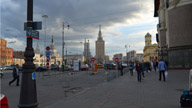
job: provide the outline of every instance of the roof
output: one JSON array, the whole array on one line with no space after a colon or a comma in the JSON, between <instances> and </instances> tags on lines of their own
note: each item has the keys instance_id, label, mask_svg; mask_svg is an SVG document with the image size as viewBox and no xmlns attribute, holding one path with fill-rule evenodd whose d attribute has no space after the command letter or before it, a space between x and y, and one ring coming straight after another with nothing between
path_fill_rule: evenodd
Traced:
<instances>
[{"instance_id":1,"label":"roof","mask_svg":"<svg viewBox=\"0 0 192 108\"><path fill-rule=\"evenodd\" d=\"M160 0L154 0L154 17L158 17L158 13L160 2Z\"/></svg>"}]
</instances>

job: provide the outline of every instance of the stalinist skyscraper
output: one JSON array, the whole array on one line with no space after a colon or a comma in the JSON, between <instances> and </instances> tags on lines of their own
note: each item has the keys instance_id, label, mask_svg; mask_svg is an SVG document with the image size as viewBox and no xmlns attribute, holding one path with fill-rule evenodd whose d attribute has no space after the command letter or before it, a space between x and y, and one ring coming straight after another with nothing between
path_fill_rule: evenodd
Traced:
<instances>
[{"instance_id":1,"label":"stalinist skyscraper","mask_svg":"<svg viewBox=\"0 0 192 108\"><path fill-rule=\"evenodd\" d=\"M96 54L95 58L96 56L96 61L98 64L102 64L104 62L105 58L105 41L103 39L101 31L101 26L99 26L99 30L98 37L96 43Z\"/></svg>"}]
</instances>

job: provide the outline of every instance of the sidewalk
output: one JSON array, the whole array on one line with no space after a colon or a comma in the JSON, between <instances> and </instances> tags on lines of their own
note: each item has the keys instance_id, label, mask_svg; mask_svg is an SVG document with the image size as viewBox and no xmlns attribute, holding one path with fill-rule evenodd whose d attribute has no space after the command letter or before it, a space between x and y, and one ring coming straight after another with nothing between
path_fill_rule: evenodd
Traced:
<instances>
[{"instance_id":1,"label":"sidewalk","mask_svg":"<svg viewBox=\"0 0 192 108\"><path fill-rule=\"evenodd\" d=\"M166 82L160 81L158 79L159 75L158 72L154 72L146 73L144 80L141 82L137 82L136 76L136 72L135 71L134 76L130 76L130 73L125 74L125 75L110 81L111 82L105 82L103 83L90 88L87 88L81 92L74 95L70 97L62 99L48 106L43 107L46 108L99 108L180 108L180 104L179 102L181 93L182 94L183 89L188 89L188 80L189 70L170 70L169 73L168 78Z\"/></svg>"}]
</instances>

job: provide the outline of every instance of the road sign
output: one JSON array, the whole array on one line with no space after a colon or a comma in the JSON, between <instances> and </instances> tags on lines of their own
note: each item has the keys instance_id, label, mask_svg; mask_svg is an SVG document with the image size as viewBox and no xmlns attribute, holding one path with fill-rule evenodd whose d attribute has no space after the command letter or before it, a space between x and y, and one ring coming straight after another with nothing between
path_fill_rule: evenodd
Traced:
<instances>
[{"instance_id":1,"label":"road sign","mask_svg":"<svg viewBox=\"0 0 192 108\"><path fill-rule=\"evenodd\" d=\"M39 32L34 30L27 30L26 35L26 36L30 38L39 39Z\"/></svg>"},{"instance_id":2,"label":"road sign","mask_svg":"<svg viewBox=\"0 0 192 108\"><path fill-rule=\"evenodd\" d=\"M50 56L50 54L48 53L46 53L46 57L49 58Z\"/></svg>"},{"instance_id":3,"label":"road sign","mask_svg":"<svg viewBox=\"0 0 192 108\"><path fill-rule=\"evenodd\" d=\"M33 28L32 26L33 30L42 30L42 22L40 21L36 22L33 22ZM25 22L24 25L24 30L27 30L27 22Z\"/></svg>"},{"instance_id":4,"label":"road sign","mask_svg":"<svg viewBox=\"0 0 192 108\"><path fill-rule=\"evenodd\" d=\"M36 79L36 75L34 71L32 74L32 79L35 80Z\"/></svg>"},{"instance_id":5,"label":"road sign","mask_svg":"<svg viewBox=\"0 0 192 108\"><path fill-rule=\"evenodd\" d=\"M119 62L119 59L117 58L115 58L115 62Z\"/></svg>"},{"instance_id":6,"label":"road sign","mask_svg":"<svg viewBox=\"0 0 192 108\"><path fill-rule=\"evenodd\" d=\"M46 50L49 51L50 49L49 45L48 47L47 45Z\"/></svg>"},{"instance_id":7,"label":"road sign","mask_svg":"<svg viewBox=\"0 0 192 108\"><path fill-rule=\"evenodd\" d=\"M95 60L94 56L93 58L92 56L91 61L94 62Z\"/></svg>"}]
</instances>

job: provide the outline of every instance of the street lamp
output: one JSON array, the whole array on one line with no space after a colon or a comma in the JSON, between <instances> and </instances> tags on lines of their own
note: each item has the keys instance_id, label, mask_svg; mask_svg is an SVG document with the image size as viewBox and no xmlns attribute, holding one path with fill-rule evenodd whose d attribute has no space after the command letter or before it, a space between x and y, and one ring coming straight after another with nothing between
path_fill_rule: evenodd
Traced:
<instances>
[{"instance_id":1,"label":"street lamp","mask_svg":"<svg viewBox=\"0 0 192 108\"><path fill-rule=\"evenodd\" d=\"M36 85L36 80L34 78L35 72L34 74L35 68L35 64L33 62L34 53L33 44L33 39L29 37L27 37L27 44L24 55L25 57L25 63L23 65L22 79L20 91L20 98L18 107L21 108L38 108L37 96ZM33 29L33 0L27 0L27 28L29 29Z\"/></svg>"},{"instance_id":2,"label":"street lamp","mask_svg":"<svg viewBox=\"0 0 192 108\"><path fill-rule=\"evenodd\" d=\"M42 15L42 19L43 17L45 20L45 32L44 45L44 68L45 66L45 62L46 50L45 51L46 46L46 18L48 18L48 15Z\"/></svg>"},{"instance_id":3,"label":"street lamp","mask_svg":"<svg viewBox=\"0 0 192 108\"><path fill-rule=\"evenodd\" d=\"M70 26L68 23L68 22L63 22L63 26L62 37L62 70L64 73L64 43L65 45L64 40L64 32L65 24L67 23L68 25L67 26L68 30Z\"/></svg>"}]
</instances>

